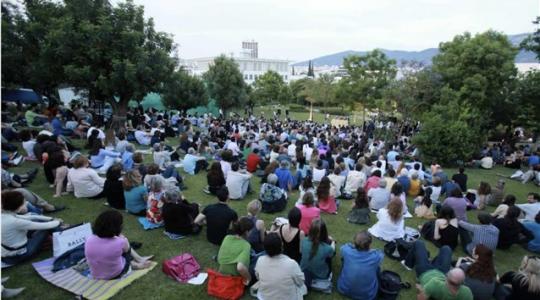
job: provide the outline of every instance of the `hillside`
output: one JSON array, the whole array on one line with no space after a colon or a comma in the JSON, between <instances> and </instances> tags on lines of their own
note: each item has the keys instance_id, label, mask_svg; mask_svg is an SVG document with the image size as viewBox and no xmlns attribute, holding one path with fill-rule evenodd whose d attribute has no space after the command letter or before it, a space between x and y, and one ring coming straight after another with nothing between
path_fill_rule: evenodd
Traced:
<instances>
[{"instance_id":1,"label":"hillside","mask_svg":"<svg viewBox=\"0 0 540 300\"><path fill-rule=\"evenodd\" d=\"M438 54L438 48L429 48L419 51L394 50L382 49L380 50L390 58L395 59L399 63L402 61L409 61L414 60L427 65L431 64L431 61L434 56ZM331 66L337 66L341 65L344 58L350 55L364 55L368 51L360 51L349 50L345 51L319 57L311 59L314 66L322 66L326 65ZM515 58L516 63L530 63L539 62L536 58L534 53L521 50ZM508 38L516 47L528 34L524 32L523 34L509 35ZM307 66L309 61L307 60L293 64L293 66Z\"/></svg>"}]
</instances>

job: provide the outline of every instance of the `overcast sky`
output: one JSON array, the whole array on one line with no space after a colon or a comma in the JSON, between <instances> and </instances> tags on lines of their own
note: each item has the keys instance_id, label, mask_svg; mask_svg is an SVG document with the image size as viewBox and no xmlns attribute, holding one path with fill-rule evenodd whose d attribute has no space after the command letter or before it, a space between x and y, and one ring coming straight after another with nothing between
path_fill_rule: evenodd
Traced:
<instances>
[{"instance_id":1,"label":"overcast sky","mask_svg":"<svg viewBox=\"0 0 540 300\"><path fill-rule=\"evenodd\" d=\"M179 46L179 55L183 58L214 56L222 53L239 52L242 40L253 39L259 42L259 57L297 60L303 60L347 50L370 50L376 48L400 50L418 50L438 46L439 42L449 40L454 36L465 31L475 33L493 29L509 34L531 32L534 28L531 22L540 12L540 0L334 0L190 0L135 0L135 3L145 5L145 16L154 18L157 29L173 34L175 41Z\"/></svg>"}]
</instances>

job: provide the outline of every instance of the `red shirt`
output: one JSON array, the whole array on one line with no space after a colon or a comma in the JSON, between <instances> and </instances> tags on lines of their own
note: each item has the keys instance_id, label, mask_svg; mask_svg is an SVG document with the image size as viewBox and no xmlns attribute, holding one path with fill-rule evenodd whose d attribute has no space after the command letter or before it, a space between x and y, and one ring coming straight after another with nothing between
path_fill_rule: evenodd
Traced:
<instances>
[{"instance_id":1,"label":"red shirt","mask_svg":"<svg viewBox=\"0 0 540 300\"><path fill-rule=\"evenodd\" d=\"M247 158L246 163L246 168L248 172L253 173L257 170L257 167L261 159L258 155L254 153L250 153Z\"/></svg>"}]
</instances>

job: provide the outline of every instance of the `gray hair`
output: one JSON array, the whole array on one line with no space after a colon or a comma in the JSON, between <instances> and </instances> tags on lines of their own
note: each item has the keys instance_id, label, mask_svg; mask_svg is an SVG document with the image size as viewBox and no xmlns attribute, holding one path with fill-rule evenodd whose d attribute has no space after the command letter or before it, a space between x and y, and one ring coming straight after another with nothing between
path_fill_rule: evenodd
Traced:
<instances>
[{"instance_id":1,"label":"gray hair","mask_svg":"<svg viewBox=\"0 0 540 300\"><path fill-rule=\"evenodd\" d=\"M188 154L194 154L195 153L195 149L192 147L191 146L188 150Z\"/></svg>"},{"instance_id":2,"label":"gray hair","mask_svg":"<svg viewBox=\"0 0 540 300\"><path fill-rule=\"evenodd\" d=\"M157 191L162 189L164 185L164 181L163 176L162 178L160 174L159 176L153 176L150 180L149 187L150 191Z\"/></svg>"},{"instance_id":3,"label":"gray hair","mask_svg":"<svg viewBox=\"0 0 540 300\"><path fill-rule=\"evenodd\" d=\"M278 179L277 175L276 175L272 173L273 174L269 174L267 178L267 182L270 184L275 185L277 183Z\"/></svg>"},{"instance_id":4,"label":"gray hair","mask_svg":"<svg viewBox=\"0 0 540 300\"><path fill-rule=\"evenodd\" d=\"M182 200L182 196L178 187L174 186L168 186L166 190L163 196L164 196L166 201L169 202L173 203L177 203Z\"/></svg>"},{"instance_id":5,"label":"gray hair","mask_svg":"<svg viewBox=\"0 0 540 300\"><path fill-rule=\"evenodd\" d=\"M133 144L129 143L128 145L127 143L125 150L129 152L134 152L135 150L135 148Z\"/></svg>"},{"instance_id":6,"label":"gray hair","mask_svg":"<svg viewBox=\"0 0 540 300\"><path fill-rule=\"evenodd\" d=\"M377 185L381 188L386 188L387 184L387 181L383 179L382 178L379 182L379 185Z\"/></svg>"}]
</instances>

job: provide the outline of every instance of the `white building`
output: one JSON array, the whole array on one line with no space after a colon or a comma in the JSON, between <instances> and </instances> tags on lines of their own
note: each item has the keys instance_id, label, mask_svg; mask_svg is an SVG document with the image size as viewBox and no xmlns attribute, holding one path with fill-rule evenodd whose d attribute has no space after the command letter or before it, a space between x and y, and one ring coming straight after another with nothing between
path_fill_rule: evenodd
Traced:
<instances>
[{"instance_id":1,"label":"white building","mask_svg":"<svg viewBox=\"0 0 540 300\"><path fill-rule=\"evenodd\" d=\"M240 57L234 57L231 53L230 57L238 64L239 69L243 76L246 83L251 84L260 76L264 74L268 71L275 71L282 77L285 82L289 82L291 75L291 69L289 66L290 61L277 59L268 59L258 58L258 44L253 41L244 41ZM182 66L191 74L197 76L202 76L209 68L216 57L205 57L199 58L185 59L181 61Z\"/></svg>"}]
</instances>

